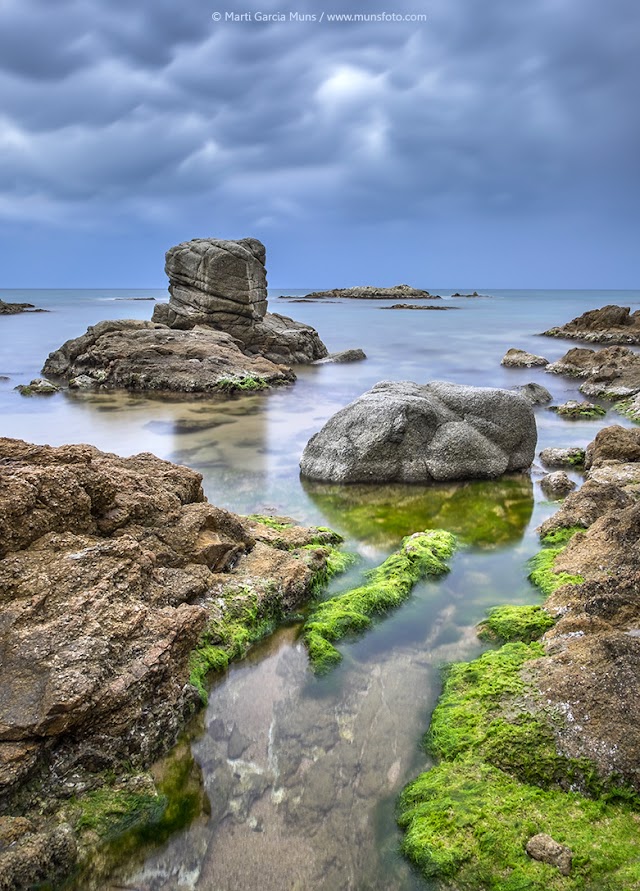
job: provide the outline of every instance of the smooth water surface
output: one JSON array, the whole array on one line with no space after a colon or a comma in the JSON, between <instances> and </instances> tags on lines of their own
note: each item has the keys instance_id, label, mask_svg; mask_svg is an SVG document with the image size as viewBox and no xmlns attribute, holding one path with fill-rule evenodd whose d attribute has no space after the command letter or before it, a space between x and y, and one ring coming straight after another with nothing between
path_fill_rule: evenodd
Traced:
<instances>
[{"instance_id":1,"label":"smooth water surface","mask_svg":"<svg viewBox=\"0 0 640 891\"><path fill-rule=\"evenodd\" d=\"M381 379L447 380L478 385L510 387L534 380L545 385L558 403L577 396L577 382L533 370L503 369L499 360L512 345L556 360L575 343L539 337L537 333L605 303L638 305L640 292L500 291L491 299L448 299L432 303L456 308L444 312L384 310L391 300L299 303L270 294L270 308L314 325L331 351L362 346L369 359L361 363L300 368L294 387L217 403L205 399L155 398L109 393L21 397L12 388L37 376L48 352L103 318L150 318L153 302L125 298L166 297L160 291L6 291L0 299L33 302L50 313L0 317L0 381L1 435L54 444L83 441L122 455L146 450L201 471L211 502L238 512L278 513L337 529L361 560L345 579L333 581L333 591L358 580L363 570L385 558L407 533L440 526L455 532L463 543L446 578L418 585L410 601L362 637L339 644L345 661L325 679L312 677L296 626L282 629L213 683L207 712L196 724L192 746L212 810L138 863L124 865L101 889L129 888L141 891L325 889L329 891L407 891L427 887L399 855L393 805L401 787L428 764L419 744L440 689L440 669L448 661L473 657L481 648L473 628L490 606L505 602L532 602L537 598L526 579L525 562L539 547L534 528L556 508L542 501L538 481L541 472L492 482L433 486L326 486L299 481L298 460L306 441L337 410ZM542 407L536 408L540 447L586 445L603 425L626 422L610 407L606 419L571 423Z\"/></svg>"}]
</instances>

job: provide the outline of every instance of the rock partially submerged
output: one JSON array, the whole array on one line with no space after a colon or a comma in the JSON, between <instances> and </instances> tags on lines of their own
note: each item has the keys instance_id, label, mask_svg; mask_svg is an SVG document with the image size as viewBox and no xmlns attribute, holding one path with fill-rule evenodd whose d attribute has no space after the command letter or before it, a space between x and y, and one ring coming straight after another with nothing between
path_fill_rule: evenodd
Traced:
<instances>
[{"instance_id":1,"label":"rock partially submerged","mask_svg":"<svg viewBox=\"0 0 640 891\"><path fill-rule=\"evenodd\" d=\"M627 347L614 346L598 350L583 348L575 348L570 350L559 360L547 366L547 372L586 379L579 388L583 395L610 398L624 398L640 393L640 356Z\"/></svg>"},{"instance_id":2,"label":"rock partially submerged","mask_svg":"<svg viewBox=\"0 0 640 891\"><path fill-rule=\"evenodd\" d=\"M428 306L412 304L401 303L379 308L385 310L409 310L432 311L446 311L459 309L459 307L447 306Z\"/></svg>"},{"instance_id":3,"label":"rock partially submerged","mask_svg":"<svg viewBox=\"0 0 640 891\"><path fill-rule=\"evenodd\" d=\"M506 390L470 387L444 382L433 382L423 385L407 382L381 382L331 418L306 445L300 465L302 476L315 480L350 483L396 481L417 483L461 479L484 479L498 477L507 472L527 469L533 462L537 433L531 404L521 396Z\"/></svg>"},{"instance_id":4,"label":"rock partially submerged","mask_svg":"<svg viewBox=\"0 0 640 891\"><path fill-rule=\"evenodd\" d=\"M328 351L312 327L278 314L267 314L266 248L258 239L248 238L237 241L207 238L197 239L174 246L167 252L165 270L169 278L170 303L156 305L152 320L176 329L190 329L198 325L229 333L238 341L243 351L250 355L258 355L278 363L307 363L326 356Z\"/></svg>"},{"instance_id":5,"label":"rock partially submerged","mask_svg":"<svg viewBox=\"0 0 640 891\"><path fill-rule=\"evenodd\" d=\"M77 388L88 389L92 380L94 386L111 389L122 388L134 391L168 391L206 394L260 389L293 381L295 377L291 369L258 356L250 357L243 353L230 335L204 326L199 326L190 330L174 330L151 321L118 320L101 322L88 328L86 334L68 341L58 350L50 354L43 368L44 374L68 382Z\"/></svg>"},{"instance_id":6,"label":"rock partially submerged","mask_svg":"<svg viewBox=\"0 0 640 891\"><path fill-rule=\"evenodd\" d=\"M414 288L405 284L400 284L392 287L358 286L354 287L313 292L305 295L305 299L345 298L350 299L394 299L398 298L409 299L441 299L439 295L432 295L428 291Z\"/></svg>"},{"instance_id":7,"label":"rock partially submerged","mask_svg":"<svg viewBox=\"0 0 640 891\"><path fill-rule=\"evenodd\" d=\"M528 400L533 405L543 405L552 401L552 395L546 388L541 385L534 382L531 382L526 384L513 387L512 390Z\"/></svg>"},{"instance_id":8,"label":"rock partially submerged","mask_svg":"<svg viewBox=\"0 0 640 891\"><path fill-rule=\"evenodd\" d=\"M602 406L586 401L579 402L575 400L570 400L560 405L551 406L550 409L562 417L572 420L588 420L602 417L606 414L606 410Z\"/></svg>"},{"instance_id":9,"label":"rock partially submerged","mask_svg":"<svg viewBox=\"0 0 640 891\"><path fill-rule=\"evenodd\" d=\"M501 365L506 367L521 368L542 367L549 364L546 358L515 348L510 348L501 361Z\"/></svg>"},{"instance_id":10,"label":"rock partially submerged","mask_svg":"<svg viewBox=\"0 0 640 891\"><path fill-rule=\"evenodd\" d=\"M543 449L540 453L540 458L544 465L548 467L554 467L580 469L584 467L585 459L585 449L578 447L570 447L568 448L549 448Z\"/></svg>"},{"instance_id":11,"label":"rock partially submerged","mask_svg":"<svg viewBox=\"0 0 640 891\"><path fill-rule=\"evenodd\" d=\"M548 336L576 339L591 342L615 344L640 344L640 309L631 314L630 308L614 305L608 305L602 308L589 311L561 326L553 327L543 333Z\"/></svg>"},{"instance_id":12,"label":"rock partially submerged","mask_svg":"<svg viewBox=\"0 0 640 891\"><path fill-rule=\"evenodd\" d=\"M576 483L568 477L564 471L555 471L544 476L540 481L541 487L546 497L555 500L562 499L576 488Z\"/></svg>"},{"instance_id":13,"label":"rock partially submerged","mask_svg":"<svg viewBox=\"0 0 640 891\"><path fill-rule=\"evenodd\" d=\"M6 302L0 299L0 315L12 315L27 312L45 312L46 310L41 309L30 303L14 303Z\"/></svg>"},{"instance_id":14,"label":"rock partially submerged","mask_svg":"<svg viewBox=\"0 0 640 891\"><path fill-rule=\"evenodd\" d=\"M0 587L3 619L0 640L0 885L17 891L42 881L54 883L73 866L88 807L109 798L114 777L127 777L125 791L116 792L126 828L137 816L128 809L143 797L155 815L164 806L147 774L135 775L172 746L186 719L199 705L206 668L223 667L280 616L299 605L328 571L329 544L340 539L328 530L300 528L287 519L242 518L206 502L198 473L145 454L124 459L85 445L54 448L0 438ZM5 846L8 837L19 836L19 842Z\"/></svg>"},{"instance_id":15,"label":"rock partially submerged","mask_svg":"<svg viewBox=\"0 0 640 891\"><path fill-rule=\"evenodd\" d=\"M363 350L359 349L351 349L330 354L324 358L317 360L312 364L316 365L329 364L340 364L361 361L367 358Z\"/></svg>"},{"instance_id":16,"label":"rock partially submerged","mask_svg":"<svg viewBox=\"0 0 640 891\"><path fill-rule=\"evenodd\" d=\"M20 394L25 396L40 395L52 395L60 390L60 387L42 378L37 378L32 380L28 385L19 385L15 388Z\"/></svg>"}]
</instances>

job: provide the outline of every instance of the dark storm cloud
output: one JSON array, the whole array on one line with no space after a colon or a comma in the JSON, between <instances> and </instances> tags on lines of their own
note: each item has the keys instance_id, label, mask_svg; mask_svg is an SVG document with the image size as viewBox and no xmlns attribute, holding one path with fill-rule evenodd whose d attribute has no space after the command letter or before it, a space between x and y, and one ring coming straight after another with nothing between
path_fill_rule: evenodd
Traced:
<instances>
[{"instance_id":1,"label":"dark storm cloud","mask_svg":"<svg viewBox=\"0 0 640 891\"><path fill-rule=\"evenodd\" d=\"M83 217L103 219L126 212L145 217L190 215L211 206L250 225L316 217L373 221L480 209L497 215L593 201L625 211L638 197L637 157L640 148L638 104L640 17L635 1L621 0L606 5L594 0L540 0L526 4L505 0L434 0L427 9L428 23L314 24L212 23L211 11L246 8L224 3L104 0L6 0L0 8L0 214L5 217L76 220L80 204ZM359 11L345 2L307 2L294 6L299 12ZM259 5L264 11L295 8L270 0ZM385 9L378 1L367 5L366 12ZM398 12L419 9L409 1Z\"/></svg>"}]
</instances>

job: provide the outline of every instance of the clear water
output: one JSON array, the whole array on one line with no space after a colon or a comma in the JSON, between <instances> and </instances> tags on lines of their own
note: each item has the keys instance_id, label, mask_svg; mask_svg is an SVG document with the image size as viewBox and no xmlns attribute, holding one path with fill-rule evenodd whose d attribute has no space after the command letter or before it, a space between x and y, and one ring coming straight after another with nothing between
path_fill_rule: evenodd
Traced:
<instances>
[{"instance_id":1,"label":"clear water","mask_svg":"<svg viewBox=\"0 0 640 891\"><path fill-rule=\"evenodd\" d=\"M314 325L331 350L363 347L367 362L302 368L294 387L217 404L206 400L81 393L25 398L12 389L38 375L47 353L103 318L149 318L153 303L127 298L166 297L161 291L3 291L0 299L31 302L51 312L0 318L0 376L0 434L50 444L84 441L123 455L146 450L201 471L210 501L238 512L285 513L302 522L332 525L363 559L359 567L333 585L337 590L394 550L403 534L439 525L457 532L465 543L445 580L419 585L403 607L363 637L339 645L346 658L326 679L313 678L295 627L283 629L213 684L207 711L194 728L192 745L212 809L162 847L123 865L103 888L217 891L304 889L375 891L426 888L398 854L393 802L402 786L428 764L419 744L440 689L440 667L448 661L469 658L481 650L472 628L489 606L503 602L531 602L536 596L527 582L524 564L537 548L536 526L555 509L541 498L536 467L531 478L433 487L329 487L301 483L297 464L306 441L333 413L381 379L446 380L505 388L535 380L550 389L556 402L578 397L576 383L539 370L506 370L498 364L506 349L514 345L556 360L574 343L538 337L536 333L604 303L639 305L640 291L499 291L490 299L446 299L440 304L458 308L445 312L384 311L386 301L291 303L302 291L270 293L270 308ZM627 422L611 410L602 421L568 422L542 407L536 409L540 447L587 444L602 425Z\"/></svg>"}]
</instances>

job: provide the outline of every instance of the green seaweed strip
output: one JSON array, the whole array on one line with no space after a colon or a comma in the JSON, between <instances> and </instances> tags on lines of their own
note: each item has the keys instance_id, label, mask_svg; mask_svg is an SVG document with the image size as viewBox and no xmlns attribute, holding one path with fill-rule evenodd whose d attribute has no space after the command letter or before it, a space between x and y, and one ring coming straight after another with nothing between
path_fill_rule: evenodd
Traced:
<instances>
[{"instance_id":1,"label":"green seaweed strip","mask_svg":"<svg viewBox=\"0 0 640 891\"><path fill-rule=\"evenodd\" d=\"M553 593L556 589L565 584L581 584L585 579L579 575L574 575L564 572L554 572L554 565L557 557L564 550L564 546L559 547L545 547L535 555L529 562L529 580L547 596Z\"/></svg>"},{"instance_id":2,"label":"green seaweed strip","mask_svg":"<svg viewBox=\"0 0 640 891\"><path fill-rule=\"evenodd\" d=\"M197 689L203 704L207 704L207 675L211 672L221 672L226 670L230 662L244 658L252 645L272 633L285 618L277 598L265 598L260 605L256 593L248 588L244 590L227 591L228 604L223 616L210 621L202 636L198 646L191 654L189 665L190 674L189 681ZM326 586L332 577L346 570L356 559L354 555L341 551L337 546L311 544L295 549L302 553L306 550L320 551L324 553L324 566L316 571L309 585L309 594L315 595ZM332 530L319 530L326 534ZM337 541L342 538L335 533Z\"/></svg>"},{"instance_id":3,"label":"green seaweed strip","mask_svg":"<svg viewBox=\"0 0 640 891\"><path fill-rule=\"evenodd\" d=\"M370 625L371 617L384 613L397 606L408 597L415 584L422 578L441 575L449 570L446 562L452 555L456 546L456 539L452 534L443 530L433 530L414 534L403 539L401 547L378 567L367 573L367 583L321 603L316 607L304 625L303 638L308 648L311 665L315 673L324 673L343 658L333 643L352 633L362 631Z\"/></svg>"},{"instance_id":4,"label":"green seaweed strip","mask_svg":"<svg viewBox=\"0 0 640 891\"><path fill-rule=\"evenodd\" d=\"M515 641L520 641L527 643L539 639L554 623L554 619L541 607L537 605L515 606L507 605L493 608L486 619L478 627L478 636L483 640L506 642Z\"/></svg>"}]
</instances>

